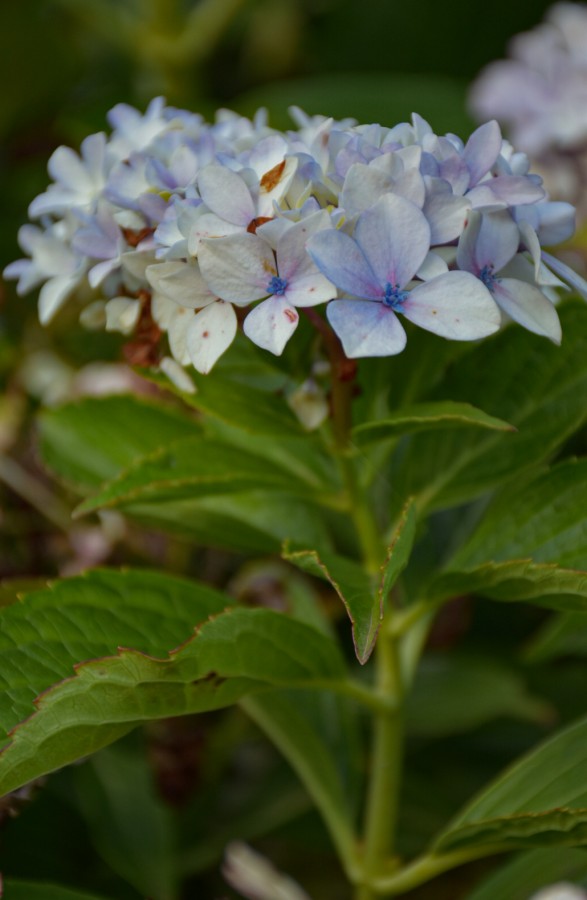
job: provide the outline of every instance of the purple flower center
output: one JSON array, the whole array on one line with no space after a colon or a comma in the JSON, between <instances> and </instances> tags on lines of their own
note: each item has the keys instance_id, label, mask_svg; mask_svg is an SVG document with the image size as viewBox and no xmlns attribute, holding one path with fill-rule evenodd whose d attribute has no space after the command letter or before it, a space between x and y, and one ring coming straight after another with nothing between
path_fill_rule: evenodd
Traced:
<instances>
[{"instance_id":1,"label":"purple flower center","mask_svg":"<svg viewBox=\"0 0 587 900\"><path fill-rule=\"evenodd\" d=\"M399 284L392 284L388 281L385 285L385 293L382 301L385 306L397 311L401 311L404 302L409 295L409 291L400 290Z\"/></svg>"},{"instance_id":2,"label":"purple flower center","mask_svg":"<svg viewBox=\"0 0 587 900\"><path fill-rule=\"evenodd\" d=\"M482 269L479 275L480 279L490 292L493 292L497 279L494 273L494 268L493 264L486 264Z\"/></svg>"},{"instance_id":3,"label":"purple flower center","mask_svg":"<svg viewBox=\"0 0 587 900\"><path fill-rule=\"evenodd\" d=\"M285 292L288 285L288 281L277 276L273 276L270 280L267 286L267 290L269 294L274 295L282 296Z\"/></svg>"}]
</instances>

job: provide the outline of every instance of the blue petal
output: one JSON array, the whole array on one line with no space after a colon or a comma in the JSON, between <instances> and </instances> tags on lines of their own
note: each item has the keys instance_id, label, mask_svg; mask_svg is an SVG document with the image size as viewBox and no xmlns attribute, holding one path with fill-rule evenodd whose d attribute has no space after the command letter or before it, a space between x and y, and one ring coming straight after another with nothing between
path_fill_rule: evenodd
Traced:
<instances>
[{"instance_id":1,"label":"blue petal","mask_svg":"<svg viewBox=\"0 0 587 900\"><path fill-rule=\"evenodd\" d=\"M328 229L317 233L311 237L307 244L307 251L320 271L335 285L342 291L351 295L372 300L380 299L384 292L384 286L380 284L356 241L340 231Z\"/></svg>"},{"instance_id":2,"label":"blue petal","mask_svg":"<svg viewBox=\"0 0 587 900\"><path fill-rule=\"evenodd\" d=\"M421 265L427 254L430 247L430 228L426 219L420 209L411 202L395 194L386 194L375 205L360 215L355 230L355 238L375 275L379 284L383 287L388 283L402 287L410 280Z\"/></svg>"},{"instance_id":3,"label":"blue petal","mask_svg":"<svg viewBox=\"0 0 587 900\"><path fill-rule=\"evenodd\" d=\"M406 343L405 331L393 311L381 303L370 303L358 300L334 300L327 307L327 316L329 321L342 343L346 356L350 358L390 356L402 351Z\"/></svg>"}]
</instances>

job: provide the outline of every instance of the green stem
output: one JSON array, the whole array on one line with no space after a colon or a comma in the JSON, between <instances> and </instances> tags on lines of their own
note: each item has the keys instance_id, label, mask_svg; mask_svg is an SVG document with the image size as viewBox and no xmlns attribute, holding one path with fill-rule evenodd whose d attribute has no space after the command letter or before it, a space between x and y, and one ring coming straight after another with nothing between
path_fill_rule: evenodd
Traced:
<instances>
[{"instance_id":1,"label":"green stem","mask_svg":"<svg viewBox=\"0 0 587 900\"><path fill-rule=\"evenodd\" d=\"M437 856L432 854L421 857L399 871L373 879L371 883L372 894L365 897L380 895L395 896L411 890L449 870L481 858L505 852L511 850L511 846L496 844L465 849Z\"/></svg>"},{"instance_id":2,"label":"green stem","mask_svg":"<svg viewBox=\"0 0 587 900\"><path fill-rule=\"evenodd\" d=\"M363 878L357 894L357 900L371 900L375 895L373 883L386 862L392 856L396 829L403 749L403 712L401 702L403 690L396 642L388 627L380 634L376 650L377 684L378 693L388 698L395 697L395 705L390 709L376 713L374 723L371 772L366 805L364 837Z\"/></svg>"}]
</instances>

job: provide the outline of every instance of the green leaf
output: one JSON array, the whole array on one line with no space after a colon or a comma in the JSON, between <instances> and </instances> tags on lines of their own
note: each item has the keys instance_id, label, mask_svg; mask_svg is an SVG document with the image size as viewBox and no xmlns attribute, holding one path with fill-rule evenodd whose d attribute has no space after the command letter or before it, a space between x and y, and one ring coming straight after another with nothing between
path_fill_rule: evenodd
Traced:
<instances>
[{"instance_id":1,"label":"green leaf","mask_svg":"<svg viewBox=\"0 0 587 900\"><path fill-rule=\"evenodd\" d=\"M291 491L298 494L309 488L284 469L235 447L197 436L184 438L169 444L150 455L139 459L77 508L76 516L107 507L125 507L134 503L158 503L176 499L231 494L258 487L269 490Z\"/></svg>"},{"instance_id":2,"label":"green leaf","mask_svg":"<svg viewBox=\"0 0 587 900\"><path fill-rule=\"evenodd\" d=\"M240 377L240 370L224 372L222 368L215 369L212 377L191 372L197 391L191 395L176 390L164 376L145 370L140 370L142 375L162 387L180 396L184 402L206 415L249 432L259 434L281 436L286 435L299 436L304 434L302 427L288 406L283 395L287 382L287 376L267 366L269 389L263 390L245 378Z\"/></svg>"},{"instance_id":3,"label":"green leaf","mask_svg":"<svg viewBox=\"0 0 587 900\"><path fill-rule=\"evenodd\" d=\"M555 562L562 566L587 569L587 459L566 461L539 475L499 494L489 507L470 539L456 554L450 564L450 568L469 568L487 560L500 560L530 556L538 562Z\"/></svg>"},{"instance_id":4,"label":"green leaf","mask_svg":"<svg viewBox=\"0 0 587 900\"><path fill-rule=\"evenodd\" d=\"M501 662L484 658L436 654L426 656L418 671L406 710L406 723L409 733L420 736L437 737L469 731L497 718L505 716L527 721L542 723L549 720L553 712L548 705L530 695L520 677Z\"/></svg>"},{"instance_id":5,"label":"green leaf","mask_svg":"<svg viewBox=\"0 0 587 900\"><path fill-rule=\"evenodd\" d=\"M55 683L73 674L73 667L80 661L116 653L120 646L161 656L191 635L196 625L231 605L231 598L195 581L144 570L113 571L104 569L93 571L81 576L53 583L44 590L35 591L2 611L0 639L0 743L17 723L32 712L34 698Z\"/></svg>"},{"instance_id":6,"label":"green leaf","mask_svg":"<svg viewBox=\"0 0 587 900\"><path fill-rule=\"evenodd\" d=\"M489 415L469 404L449 401L439 401L432 403L422 403L403 407L391 413L384 420L363 423L353 428L352 437L359 447L364 447L376 442L407 434L453 427L471 427L502 431L515 431L515 428L505 421Z\"/></svg>"},{"instance_id":7,"label":"green leaf","mask_svg":"<svg viewBox=\"0 0 587 900\"><path fill-rule=\"evenodd\" d=\"M559 610L577 610L587 612L587 572L564 569L552 564L537 564L530 560L512 560L498 563L488 563L466 571L445 572L435 579L427 590L428 597L438 601L468 593L477 594L501 601L511 602L530 601L542 606Z\"/></svg>"},{"instance_id":8,"label":"green leaf","mask_svg":"<svg viewBox=\"0 0 587 900\"><path fill-rule=\"evenodd\" d=\"M279 491L250 490L231 495L218 495L196 499L176 500L156 504L134 503L125 508L125 513L145 525L165 530L209 546L226 548L239 552L278 552L284 541L308 542L316 546L330 547L331 541L325 524L317 508L290 494Z\"/></svg>"},{"instance_id":9,"label":"green leaf","mask_svg":"<svg viewBox=\"0 0 587 900\"><path fill-rule=\"evenodd\" d=\"M321 715L313 719L308 714L313 705L320 701L320 696L296 695L289 691L274 691L246 697L240 702L243 708L281 751L305 786L325 821L335 846L342 859L349 859L354 850L353 812L347 779L342 777L339 754L333 754L324 736L324 723L329 720L332 727L332 718L324 715L331 706L331 698L325 697ZM347 747L342 757L349 757Z\"/></svg>"},{"instance_id":10,"label":"green leaf","mask_svg":"<svg viewBox=\"0 0 587 900\"><path fill-rule=\"evenodd\" d=\"M54 585L51 590L31 595L20 605L7 607L3 615L2 648L4 700L1 704L3 724L12 740L0 754L0 791L4 793L111 743L142 721L220 708L235 702L250 691L273 687L337 688L345 677L345 668L336 644L309 626L265 609L230 609L204 622L192 638L190 630L222 605L216 593L189 582L149 573L100 572ZM138 591L136 577L143 580L144 591ZM117 649L122 644L136 644L134 649ZM135 609L127 600L127 592L135 601Z\"/></svg>"},{"instance_id":11,"label":"green leaf","mask_svg":"<svg viewBox=\"0 0 587 900\"><path fill-rule=\"evenodd\" d=\"M401 486L401 494L417 496L419 509L435 510L467 501L505 482L511 483L523 473L550 457L587 419L587 406L584 401L587 391L587 308L583 302L570 301L559 307L564 337L560 348L516 326L510 326L497 335L471 348L457 360L429 399L473 403L492 415L511 423L518 429L515 434L475 429L451 429L414 435L399 447L390 477L392 482Z\"/></svg>"},{"instance_id":12,"label":"green leaf","mask_svg":"<svg viewBox=\"0 0 587 900\"><path fill-rule=\"evenodd\" d=\"M43 412L38 419L42 457L51 470L70 485L84 492L96 488L128 466L136 459L152 452L171 441L196 434L200 429L197 422L170 407L140 398L119 395L110 397L88 398Z\"/></svg>"},{"instance_id":13,"label":"green leaf","mask_svg":"<svg viewBox=\"0 0 587 900\"><path fill-rule=\"evenodd\" d=\"M3 883L7 900L107 900L106 897L80 891L59 885L8 878Z\"/></svg>"},{"instance_id":14,"label":"green leaf","mask_svg":"<svg viewBox=\"0 0 587 900\"><path fill-rule=\"evenodd\" d=\"M437 840L434 851L443 853L458 849L494 845L506 847L541 846L556 844L578 846L587 843L587 720L584 719L559 733L513 765L494 781L455 818Z\"/></svg>"},{"instance_id":15,"label":"green leaf","mask_svg":"<svg viewBox=\"0 0 587 900\"><path fill-rule=\"evenodd\" d=\"M289 545L284 548L281 556L303 571L329 582L343 603L351 621L354 647L359 663L364 664L368 660L374 647L383 614L384 602L395 582L407 564L415 537L416 517L414 502L410 499L405 506L393 534L379 579L366 571L360 563L328 551L309 549L290 549Z\"/></svg>"},{"instance_id":16,"label":"green leaf","mask_svg":"<svg viewBox=\"0 0 587 900\"><path fill-rule=\"evenodd\" d=\"M143 746L131 747L124 743L104 749L75 772L75 788L94 844L100 855L114 871L143 895L169 900L178 896L177 848L176 821L171 809L156 793L152 771Z\"/></svg>"},{"instance_id":17,"label":"green leaf","mask_svg":"<svg viewBox=\"0 0 587 900\"><path fill-rule=\"evenodd\" d=\"M500 897L509 900L527 900L531 895L547 885L554 884L562 880L587 887L587 852L580 850L558 847L554 849L543 848L522 853L506 863L482 882L480 886L467 895L466 900L495 900Z\"/></svg>"},{"instance_id":18,"label":"green leaf","mask_svg":"<svg viewBox=\"0 0 587 900\"><path fill-rule=\"evenodd\" d=\"M570 613L566 612L550 618L524 649L523 656L525 662L536 664L549 660L569 656L587 657L587 616L583 613Z\"/></svg>"}]
</instances>

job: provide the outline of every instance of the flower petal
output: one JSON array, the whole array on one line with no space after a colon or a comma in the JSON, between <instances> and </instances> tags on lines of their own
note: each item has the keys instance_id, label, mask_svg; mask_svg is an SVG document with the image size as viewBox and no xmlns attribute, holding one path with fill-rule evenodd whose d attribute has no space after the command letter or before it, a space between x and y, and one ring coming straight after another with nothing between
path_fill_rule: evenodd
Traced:
<instances>
[{"instance_id":1,"label":"flower petal","mask_svg":"<svg viewBox=\"0 0 587 900\"><path fill-rule=\"evenodd\" d=\"M209 288L216 296L234 303L245 305L269 294L267 287L272 276L277 276L277 271L274 256L269 246L256 235L246 233L202 241L198 257L202 275Z\"/></svg>"},{"instance_id":2,"label":"flower petal","mask_svg":"<svg viewBox=\"0 0 587 900\"><path fill-rule=\"evenodd\" d=\"M243 327L244 332L255 344L277 355L281 355L285 346L297 327L300 315L285 297L276 295L267 299L252 310L245 319Z\"/></svg>"},{"instance_id":3,"label":"flower petal","mask_svg":"<svg viewBox=\"0 0 587 900\"><path fill-rule=\"evenodd\" d=\"M511 260L518 250L520 239L519 229L506 209L482 214L473 210L459 242L457 257L457 263L460 268L479 275L485 266L491 266L497 273Z\"/></svg>"},{"instance_id":4,"label":"flower petal","mask_svg":"<svg viewBox=\"0 0 587 900\"><path fill-rule=\"evenodd\" d=\"M307 251L322 273L343 292L359 297L375 300L383 297L384 287L378 281L357 242L344 233L333 229L322 231L312 236L307 245Z\"/></svg>"},{"instance_id":5,"label":"flower petal","mask_svg":"<svg viewBox=\"0 0 587 900\"><path fill-rule=\"evenodd\" d=\"M446 338L457 340L473 340L488 336L499 329L501 321L499 310L486 287L473 275L467 272L449 272L419 286L413 289L403 305L402 312L406 317L420 327Z\"/></svg>"},{"instance_id":6,"label":"flower petal","mask_svg":"<svg viewBox=\"0 0 587 900\"><path fill-rule=\"evenodd\" d=\"M493 166L501 150L502 140L501 132L497 121L493 120L479 127L472 133L463 150L463 157L470 173L470 186L474 186Z\"/></svg>"},{"instance_id":7,"label":"flower petal","mask_svg":"<svg viewBox=\"0 0 587 900\"><path fill-rule=\"evenodd\" d=\"M394 311L380 303L371 303L363 301L342 299L331 302L327 307L327 318L341 341L347 358L388 356L398 354L404 349L406 342L406 334Z\"/></svg>"},{"instance_id":8,"label":"flower petal","mask_svg":"<svg viewBox=\"0 0 587 900\"><path fill-rule=\"evenodd\" d=\"M493 291L496 302L510 317L530 331L547 337L555 343L560 344L562 335L560 323L557 313L553 305L537 287L521 280L510 278L498 278Z\"/></svg>"},{"instance_id":9,"label":"flower petal","mask_svg":"<svg viewBox=\"0 0 587 900\"><path fill-rule=\"evenodd\" d=\"M232 343L237 331L237 317L232 305L221 300L208 306L196 314L188 328L187 337L187 347L190 358L197 371L206 375L212 368L218 359Z\"/></svg>"},{"instance_id":10,"label":"flower petal","mask_svg":"<svg viewBox=\"0 0 587 900\"><path fill-rule=\"evenodd\" d=\"M430 229L425 217L419 208L409 201L394 194L386 194L372 207L360 215L355 228L355 238L382 288L388 283L402 287L409 281L422 263L430 247Z\"/></svg>"},{"instance_id":11,"label":"flower petal","mask_svg":"<svg viewBox=\"0 0 587 900\"><path fill-rule=\"evenodd\" d=\"M216 297L208 288L202 276L198 265L176 261L169 261L164 263L147 266L146 276L149 283L154 290L161 292L178 304L182 306L194 309L199 309L215 301Z\"/></svg>"},{"instance_id":12,"label":"flower petal","mask_svg":"<svg viewBox=\"0 0 587 900\"><path fill-rule=\"evenodd\" d=\"M202 198L210 210L221 218L235 225L247 226L250 221L256 216L255 208L250 191L243 179L236 173L224 166L216 164L211 164L204 167L198 175L198 187Z\"/></svg>"},{"instance_id":13,"label":"flower petal","mask_svg":"<svg viewBox=\"0 0 587 900\"><path fill-rule=\"evenodd\" d=\"M50 322L61 307L67 298L75 289L80 279L66 276L56 276L47 281L40 290L38 306L40 324L46 325Z\"/></svg>"}]
</instances>

